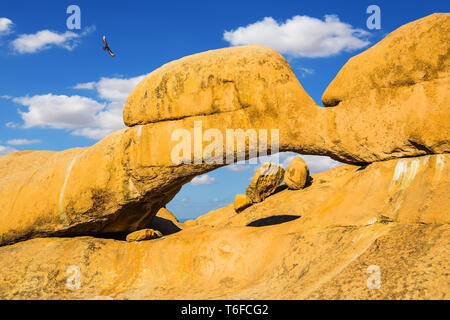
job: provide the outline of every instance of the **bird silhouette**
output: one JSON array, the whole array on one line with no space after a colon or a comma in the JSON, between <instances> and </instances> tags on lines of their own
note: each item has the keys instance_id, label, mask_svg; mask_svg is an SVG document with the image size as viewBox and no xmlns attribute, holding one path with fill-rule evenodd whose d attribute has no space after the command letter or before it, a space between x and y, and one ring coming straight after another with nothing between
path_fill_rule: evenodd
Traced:
<instances>
[{"instance_id":1,"label":"bird silhouette","mask_svg":"<svg viewBox=\"0 0 450 320\"><path fill-rule=\"evenodd\" d=\"M103 41L105 45L103 46L103 50L107 51L105 50L107 50L109 54L113 57L115 57L115 55L111 50L108 45L107 40L106 42L106 38L103 34Z\"/></svg>"}]
</instances>

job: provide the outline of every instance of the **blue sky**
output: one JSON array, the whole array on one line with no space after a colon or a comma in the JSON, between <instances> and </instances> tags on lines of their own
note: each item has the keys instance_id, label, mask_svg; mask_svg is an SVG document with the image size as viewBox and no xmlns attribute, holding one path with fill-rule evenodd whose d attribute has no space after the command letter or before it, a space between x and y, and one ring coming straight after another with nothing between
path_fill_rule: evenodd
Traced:
<instances>
[{"instance_id":1,"label":"blue sky","mask_svg":"<svg viewBox=\"0 0 450 320\"><path fill-rule=\"evenodd\" d=\"M128 94L143 76L167 62L198 52L250 42L258 42L275 48L285 55L307 92L319 103L324 90L348 59L379 41L387 34L404 24L435 12L448 12L450 8L448 1L295 1L125 1L19 1L0 2L0 155L17 150L61 150L74 147L90 146L107 134L122 127L121 110ZM185 186L168 207L182 220L194 217L232 202L236 193L244 193L255 168L256 167L221 168ZM68 5L77 4L81 10L81 30L68 30L66 24ZM366 21L370 15L366 13L367 6L377 4L381 10L381 30L367 30ZM326 158L306 157L313 172L325 170L337 164ZM101 48L101 37L107 35L111 48L118 55L112 59ZM281 156L281 162L287 164L292 153ZM343 34L332 34L340 29ZM331 36L320 36L331 32Z\"/></svg>"}]
</instances>

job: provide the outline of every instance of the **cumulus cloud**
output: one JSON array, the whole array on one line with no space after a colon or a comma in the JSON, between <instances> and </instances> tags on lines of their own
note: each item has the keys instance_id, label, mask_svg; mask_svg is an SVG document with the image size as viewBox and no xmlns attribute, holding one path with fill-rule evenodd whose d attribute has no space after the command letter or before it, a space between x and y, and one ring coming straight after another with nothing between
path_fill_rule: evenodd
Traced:
<instances>
[{"instance_id":1,"label":"cumulus cloud","mask_svg":"<svg viewBox=\"0 0 450 320\"><path fill-rule=\"evenodd\" d=\"M96 82L89 82L85 83L81 83L74 86L73 89L81 89L90 90L95 89Z\"/></svg>"},{"instance_id":2,"label":"cumulus cloud","mask_svg":"<svg viewBox=\"0 0 450 320\"><path fill-rule=\"evenodd\" d=\"M292 57L309 57L311 58L332 56L344 51L352 51L366 47L370 43L367 39L369 33L361 29L355 28L349 24L340 21L337 15L325 15L324 20L319 19L307 16L295 16L283 22L277 22L271 17L267 17L262 20L234 30L224 32L223 38L232 45L237 45L258 44L270 47L280 52L288 55Z\"/></svg>"},{"instance_id":3,"label":"cumulus cloud","mask_svg":"<svg viewBox=\"0 0 450 320\"><path fill-rule=\"evenodd\" d=\"M309 68L303 67L299 67L295 69L298 70L300 72L300 76L303 78L304 78L309 75L311 75L315 73L315 70Z\"/></svg>"},{"instance_id":4,"label":"cumulus cloud","mask_svg":"<svg viewBox=\"0 0 450 320\"><path fill-rule=\"evenodd\" d=\"M298 156L302 157L305 161L309 168L311 174L323 172L329 170L338 166L342 165L342 163L325 156L304 155L300 155L290 152L280 153L280 164L285 168L287 168L293 159Z\"/></svg>"},{"instance_id":5,"label":"cumulus cloud","mask_svg":"<svg viewBox=\"0 0 450 320\"><path fill-rule=\"evenodd\" d=\"M64 129L69 130L71 134L81 136L92 139L100 139L117 130L124 128L123 117L123 106L128 96L134 87L145 77L143 76L126 79L122 78L103 78L96 82L91 82L77 85L73 88L82 89L95 90L101 101L86 97L77 95L70 96L50 94L20 97L14 98L13 101L23 106L27 107L27 110L19 112L24 122L22 128L31 128L38 127L45 128Z\"/></svg>"},{"instance_id":6,"label":"cumulus cloud","mask_svg":"<svg viewBox=\"0 0 450 320\"><path fill-rule=\"evenodd\" d=\"M215 182L215 178L213 177L211 177L206 174L204 175L195 177L191 182L192 184L196 186L203 185L210 185L214 183Z\"/></svg>"},{"instance_id":7,"label":"cumulus cloud","mask_svg":"<svg viewBox=\"0 0 450 320\"><path fill-rule=\"evenodd\" d=\"M294 158L299 156L303 158L307 164L310 170L310 173L313 174L323 172L329 170L343 164L326 156L300 155L296 153L292 152L282 152L277 154L260 157L257 160L257 164L255 165L241 164L239 163L227 166L226 169L234 171L246 171L252 169L256 171L263 163L270 162L282 165L286 169ZM232 169L234 165L237 169Z\"/></svg>"},{"instance_id":8,"label":"cumulus cloud","mask_svg":"<svg viewBox=\"0 0 450 320\"><path fill-rule=\"evenodd\" d=\"M122 108L117 106L116 103L102 103L90 98L76 95L72 96L62 95L47 94L45 95L39 95L14 98L13 101L26 107L27 111L19 111L24 123L22 127L27 129L37 127L43 128L64 129L70 130L72 134L82 136L93 139L100 139L112 132L124 127L122 119Z\"/></svg>"},{"instance_id":9,"label":"cumulus cloud","mask_svg":"<svg viewBox=\"0 0 450 320\"><path fill-rule=\"evenodd\" d=\"M21 35L16 39L12 41L12 45L14 49L17 53L33 53L44 50L49 49L53 46L58 46L68 50L72 50L76 45L73 39L77 39L79 35L73 32L68 31L64 33L60 34L49 30L43 30L33 34L25 34Z\"/></svg>"},{"instance_id":10,"label":"cumulus cloud","mask_svg":"<svg viewBox=\"0 0 450 320\"><path fill-rule=\"evenodd\" d=\"M302 156L305 161L308 165L311 174L313 174L323 172L334 168L339 166L343 164L343 163L334 160L328 157L324 156L317 156L305 155L307 156Z\"/></svg>"},{"instance_id":11,"label":"cumulus cloud","mask_svg":"<svg viewBox=\"0 0 450 320\"><path fill-rule=\"evenodd\" d=\"M18 151L15 148L7 146L4 146L0 145L0 156L3 156L10 153Z\"/></svg>"},{"instance_id":12,"label":"cumulus cloud","mask_svg":"<svg viewBox=\"0 0 450 320\"><path fill-rule=\"evenodd\" d=\"M80 34L74 32L68 31L61 33L48 30L42 30L32 34L23 34L11 42L11 44L15 52L20 54L33 53L49 49L55 46L69 50L73 50L79 43L79 39L95 30L95 25L87 28Z\"/></svg>"},{"instance_id":13,"label":"cumulus cloud","mask_svg":"<svg viewBox=\"0 0 450 320\"><path fill-rule=\"evenodd\" d=\"M95 115L105 107L102 104L89 98L80 96L71 96L47 94L45 95L37 95L30 97L29 96L14 98L13 101L24 106L28 107L28 110L20 113L24 122L24 128L43 127L48 127L58 129L72 129L84 126L89 126L95 124Z\"/></svg>"},{"instance_id":14,"label":"cumulus cloud","mask_svg":"<svg viewBox=\"0 0 450 320\"><path fill-rule=\"evenodd\" d=\"M263 163L270 162L282 165L286 169L294 158L299 156L303 158L307 164L310 170L310 173L313 174L323 172L329 170L343 164L326 156L300 155L296 153L292 152L282 152L277 154L259 157L257 159L257 164L251 164L247 161L243 161L232 164L225 167L226 170L238 172L248 171L251 170L256 171Z\"/></svg>"},{"instance_id":15,"label":"cumulus cloud","mask_svg":"<svg viewBox=\"0 0 450 320\"><path fill-rule=\"evenodd\" d=\"M36 139L30 139L32 140L26 139L11 139L13 140L8 140L7 143L9 145L19 146L28 145L36 144L41 142L40 140Z\"/></svg>"},{"instance_id":16,"label":"cumulus cloud","mask_svg":"<svg viewBox=\"0 0 450 320\"><path fill-rule=\"evenodd\" d=\"M72 88L77 89L86 89L91 90L96 89L100 97L100 98L111 101L118 101L125 102L131 92L138 83L144 79L145 75L127 79L121 78L102 78L97 82L79 83Z\"/></svg>"},{"instance_id":17,"label":"cumulus cloud","mask_svg":"<svg viewBox=\"0 0 450 320\"><path fill-rule=\"evenodd\" d=\"M1 17L0 20L0 36L3 35L9 34L12 30L13 25L14 25L12 21L9 19L5 17Z\"/></svg>"}]
</instances>

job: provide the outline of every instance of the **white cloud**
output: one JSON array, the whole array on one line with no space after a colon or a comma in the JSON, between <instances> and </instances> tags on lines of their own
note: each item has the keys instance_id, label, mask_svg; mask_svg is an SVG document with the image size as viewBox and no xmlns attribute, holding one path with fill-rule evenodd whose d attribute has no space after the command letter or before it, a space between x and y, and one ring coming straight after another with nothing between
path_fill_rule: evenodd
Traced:
<instances>
[{"instance_id":1,"label":"white cloud","mask_svg":"<svg viewBox=\"0 0 450 320\"><path fill-rule=\"evenodd\" d=\"M72 135L85 137L86 138L95 140L99 140L107 136L113 132L118 130L124 127L124 125L116 129L100 128L85 128L77 129L72 132Z\"/></svg>"},{"instance_id":2,"label":"white cloud","mask_svg":"<svg viewBox=\"0 0 450 320\"><path fill-rule=\"evenodd\" d=\"M306 156L302 156L309 168L311 174L319 173L322 172L327 171L336 167L337 167L344 164L342 163L334 160L328 157L324 156L320 156L304 155Z\"/></svg>"},{"instance_id":3,"label":"white cloud","mask_svg":"<svg viewBox=\"0 0 450 320\"><path fill-rule=\"evenodd\" d=\"M0 156L3 156L12 152L16 152L17 151L16 149L11 147L5 146L0 145Z\"/></svg>"},{"instance_id":4,"label":"white cloud","mask_svg":"<svg viewBox=\"0 0 450 320\"><path fill-rule=\"evenodd\" d=\"M45 95L37 95L30 97L26 97L14 98L13 101L29 108L26 112L19 111L24 122L23 128L30 128L39 127L43 128L66 129L72 132L72 134L82 136L93 139L100 139L113 132L124 127L122 119L122 107L118 107L116 103L105 104L90 98L75 95L73 96L47 94Z\"/></svg>"},{"instance_id":5,"label":"white cloud","mask_svg":"<svg viewBox=\"0 0 450 320\"><path fill-rule=\"evenodd\" d=\"M0 19L0 35L5 35L10 33L13 25L13 23L10 19L3 17L1 18Z\"/></svg>"},{"instance_id":6,"label":"white cloud","mask_svg":"<svg viewBox=\"0 0 450 320\"><path fill-rule=\"evenodd\" d=\"M123 117L123 107L128 96L134 88L144 77L142 76L127 79L121 78L103 78L96 82L91 82L78 84L73 88L80 89L96 90L98 96L104 101L98 101L94 99L77 95L69 96L52 94L29 96L14 98L13 101L27 107L27 111L19 111L24 122L23 127L27 128L40 127L45 128L64 129L68 130L74 135L81 136L92 139L100 139L117 130L124 128ZM12 122L9 126L14 126Z\"/></svg>"},{"instance_id":7,"label":"white cloud","mask_svg":"<svg viewBox=\"0 0 450 320\"><path fill-rule=\"evenodd\" d=\"M258 164L249 166L249 167L254 169L255 172L263 163L270 162L282 165L286 169L295 157L301 157L304 159L308 166L311 174L313 174L326 171L336 167L343 164L326 156L301 155L293 152L282 152L277 154L261 157L258 158Z\"/></svg>"},{"instance_id":8,"label":"white cloud","mask_svg":"<svg viewBox=\"0 0 450 320\"><path fill-rule=\"evenodd\" d=\"M72 96L47 94L45 95L39 95L14 98L13 101L22 105L28 107L28 111L20 112L21 116L24 121L24 128L43 127L48 127L58 129L72 129L94 125L96 116L104 107L104 105L90 98L79 96Z\"/></svg>"},{"instance_id":9,"label":"white cloud","mask_svg":"<svg viewBox=\"0 0 450 320\"><path fill-rule=\"evenodd\" d=\"M304 159L309 168L310 174L320 173L332 169L343 164L330 158L325 156L303 155L296 154L296 153L287 152L285 153L280 153L280 161L283 167L286 169L294 158L299 156Z\"/></svg>"},{"instance_id":10,"label":"white cloud","mask_svg":"<svg viewBox=\"0 0 450 320\"><path fill-rule=\"evenodd\" d=\"M256 171L263 163L270 162L282 165L286 169L295 157L302 157L308 165L311 174L322 172L329 170L343 164L326 156L301 155L293 152L280 152L280 153L273 155L264 156L256 158L257 162L256 164L249 164L248 161L242 161L235 164L232 164L225 167L226 170L238 172L251 170Z\"/></svg>"},{"instance_id":11,"label":"white cloud","mask_svg":"<svg viewBox=\"0 0 450 320\"><path fill-rule=\"evenodd\" d=\"M14 122L7 122L6 125L7 128L16 128L20 126L16 123Z\"/></svg>"},{"instance_id":12,"label":"white cloud","mask_svg":"<svg viewBox=\"0 0 450 320\"><path fill-rule=\"evenodd\" d=\"M41 141L37 139L31 139L33 140L25 139L11 139L13 140L8 140L7 143L9 145L19 146L26 145L30 145L40 143Z\"/></svg>"},{"instance_id":13,"label":"white cloud","mask_svg":"<svg viewBox=\"0 0 450 320\"><path fill-rule=\"evenodd\" d=\"M73 89L82 89L91 90L95 89L95 86L96 82L88 82L86 83L81 83L74 86Z\"/></svg>"},{"instance_id":14,"label":"white cloud","mask_svg":"<svg viewBox=\"0 0 450 320\"><path fill-rule=\"evenodd\" d=\"M196 186L203 185L210 185L214 183L215 182L215 178L213 177L211 177L206 174L204 175L195 177L191 182L192 184Z\"/></svg>"},{"instance_id":15,"label":"white cloud","mask_svg":"<svg viewBox=\"0 0 450 320\"><path fill-rule=\"evenodd\" d=\"M300 76L303 78L307 76L307 75L311 75L315 73L315 70L309 68L303 67L297 67L299 68L295 68L300 72Z\"/></svg>"},{"instance_id":16,"label":"white cloud","mask_svg":"<svg viewBox=\"0 0 450 320\"><path fill-rule=\"evenodd\" d=\"M53 46L58 46L68 50L72 50L77 45L73 40L79 38L79 35L73 32L68 31L64 33L60 34L49 30L43 30L33 34L25 34L21 35L16 39L12 41L12 45L14 49L17 53L33 53L44 50L49 49Z\"/></svg>"},{"instance_id":17,"label":"white cloud","mask_svg":"<svg viewBox=\"0 0 450 320\"><path fill-rule=\"evenodd\" d=\"M73 50L78 44L80 38L94 31L96 26L91 26L86 28L82 33L78 34L74 32L68 31L61 33L56 32L48 30L42 30L37 32L33 34L22 34L16 39L11 42L11 44L15 52L22 54L27 53L35 53L39 51L50 49L51 47L55 46L63 48L67 50Z\"/></svg>"},{"instance_id":18,"label":"white cloud","mask_svg":"<svg viewBox=\"0 0 450 320\"><path fill-rule=\"evenodd\" d=\"M100 98L111 101L120 101L125 102L131 92L136 86L138 83L144 79L145 75L127 79L121 78L102 78L97 82L90 82L77 84L72 88L77 89L96 89L100 97Z\"/></svg>"},{"instance_id":19,"label":"white cloud","mask_svg":"<svg viewBox=\"0 0 450 320\"><path fill-rule=\"evenodd\" d=\"M307 16L296 16L283 22L277 22L272 17L268 17L247 26L230 31L225 31L223 37L227 41L232 45L237 45L258 44L270 47L280 52L293 57L325 57L335 55L343 51L352 51L366 47L370 43L367 39L369 33L361 29L357 29L347 23L341 22L336 15L325 15L324 20L319 19Z\"/></svg>"},{"instance_id":20,"label":"white cloud","mask_svg":"<svg viewBox=\"0 0 450 320\"><path fill-rule=\"evenodd\" d=\"M236 163L234 164L228 165L226 168L227 170L237 172L246 171L252 168L250 167L252 166L245 164L240 163Z\"/></svg>"}]
</instances>

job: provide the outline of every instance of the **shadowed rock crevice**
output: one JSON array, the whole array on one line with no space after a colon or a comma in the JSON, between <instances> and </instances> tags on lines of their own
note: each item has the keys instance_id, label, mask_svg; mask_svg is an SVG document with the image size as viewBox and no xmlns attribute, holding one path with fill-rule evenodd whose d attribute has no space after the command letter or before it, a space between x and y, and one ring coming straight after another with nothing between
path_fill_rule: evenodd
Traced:
<instances>
[{"instance_id":1,"label":"shadowed rock crevice","mask_svg":"<svg viewBox=\"0 0 450 320\"><path fill-rule=\"evenodd\" d=\"M302 216L288 215L278 215L280 216L275 216L263 218L252 222L247 225L249 227L262 227L276 225L285 223L299 219Z\"/></svg>"},{"instance_id":2,"label":"shadowed rock crevice","mask_svg":"<svg viewBox=\"0 0 450 320\"><path fill-rule=\"evenodd\" d=\"M152 229L158 230L164 235L170 235L178 232L183 230L172 221L161 217L155 216L152 221L150 225Z\"/></svg>"},{"instance_id":3,"label":"shadowed rock crevice","mask_svg":"<svg viewBox=\"0 0 450 320\"><path fill-rule=\"evenodd\" d=\"M337 99L331 99L329 100L322 100L322 103L324 107L334 107L338 106L341 102L341 100Z\"/></svg>"}]
</instances>

